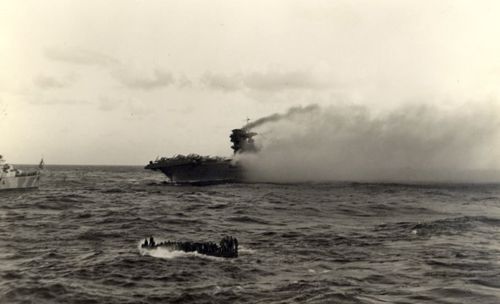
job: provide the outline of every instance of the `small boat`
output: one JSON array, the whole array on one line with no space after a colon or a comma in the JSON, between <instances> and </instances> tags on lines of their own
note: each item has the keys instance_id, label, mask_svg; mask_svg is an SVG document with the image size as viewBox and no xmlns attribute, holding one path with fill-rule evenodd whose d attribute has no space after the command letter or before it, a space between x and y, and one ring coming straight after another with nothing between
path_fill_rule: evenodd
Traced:
<instances>
[{"instance_id":1,"label":"small boat","mask_svg":"<svg viewBox=\"0 0 500 304\"><path fill-rule=\"evenodd\" d=\"M141 247L145 249L150 249L165 248L171 250L175 250L187 252L196 252L204 255L217 257L230 258L238 258L238 240L230 236L226 236L221 239L218 245L212 242L193 242L189 241L185 242L173 241L168 241L156 243L153 237L149 237L149 243L147 237Z\"/></svg>"},{"instance_id":2,"label":"small boat","mask_svg":"<svg viewBox=\"0 0 500 304\"><path fill-rule=\"evenodd\" d=\"M0 190L13 189L17 189L38 188L40 179L40 170L25 172L15 168L10 164L6 162L2 155L0 155ZM43 158L39 167L41 170L43 167Z\"/></svg>"}]
</instances>

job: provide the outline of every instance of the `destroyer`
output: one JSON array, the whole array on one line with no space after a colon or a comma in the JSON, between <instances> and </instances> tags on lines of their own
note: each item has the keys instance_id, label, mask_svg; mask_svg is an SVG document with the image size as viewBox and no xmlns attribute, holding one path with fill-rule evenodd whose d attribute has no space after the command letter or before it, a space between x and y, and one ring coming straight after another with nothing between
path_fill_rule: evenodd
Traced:
<instances>
[{"instance_id":1,"label":"destroyer","mask_svg":"<svg viewBox=\"0 0 500 304\"><path fill-rule=\"evenodd\" d=\"M2 155L0 155L0 190L11 189L34 188L38 188L39 184L40 176L40 171L23 172L23 171L16 169L11 165L6 162ZM40 170L43 166L43 159L39 166Z\"/></svg>"},{"instance_id":2,"label":"destroyer","mask_svg":"<svg viewBox=\"0 0 500 304\"><path fill-rule=\"evenodd\" d=\"M245 177L243 167L234 159L222 157L201 156L197 154L190 154L186 156L180 155L168 158L164 157L149 162L145 169L163 172L169 179L171 183L180 184L204 185L220 183L237 182L243 181ZM232 130L230 137L234 154L257 151L253 138L257 133L251 132L245 128Z\"/></svg>"}]
</instances>

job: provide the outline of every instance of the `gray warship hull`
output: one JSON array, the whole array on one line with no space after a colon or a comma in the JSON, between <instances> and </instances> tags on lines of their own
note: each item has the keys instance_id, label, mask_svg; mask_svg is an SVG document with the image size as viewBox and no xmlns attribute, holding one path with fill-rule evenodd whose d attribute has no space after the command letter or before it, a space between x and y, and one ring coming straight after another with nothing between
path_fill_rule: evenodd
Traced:
<instances>
[{"instance_id":1,"label":"gray warship hull","mask_svg":"<svg viewBox=\"0 0 500 304\"><path fill-rule=\"evenodd\" d=\"M8 176L0 177L0 190L17 189L38 188L39 184L40 176L39 174L31 174L33 175L17 176Z\"/></svg>"},{"instance_id":2,"label":"gray warship hull","mask_svg":"<svg viewBox=\"0 0 500 304\"><path fill-rule=\"evenodd\" d=\"M232 164L230 160L225 160L223 161L211 161L189 162L183 162L179 163L173 162L161 162L151 163L145 167L152 170L160 171L166 175L172 183L179 184L183 184L202 185L222 183L240 182L243 178L243 171L240 166Z\"/></svg>"}]
</instances>

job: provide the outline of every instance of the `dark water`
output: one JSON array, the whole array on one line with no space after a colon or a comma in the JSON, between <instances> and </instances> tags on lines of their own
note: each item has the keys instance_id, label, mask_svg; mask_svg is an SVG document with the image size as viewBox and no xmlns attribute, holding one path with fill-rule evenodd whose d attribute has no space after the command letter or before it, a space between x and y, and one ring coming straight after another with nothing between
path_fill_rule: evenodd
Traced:
<instances>
[{"instance_id":1,"label":"dark water","mask_svg":"<svg viewBox=\"0 0 500 304\"><path fill-rule=\"evenodd\" d=\"M500 185L442 185L352 184L236 184L201 187L175 187L158 184L163 176L130 167L48 167L40 189L33 191L12 191L0 193L0 303L458 303L500 303ZM242 246L239 258L230 260L163 250L142 253L138 246L142 238L151 235L158 239L218 241L224 233L236 236Z\"/></svg>"}]
</instances>

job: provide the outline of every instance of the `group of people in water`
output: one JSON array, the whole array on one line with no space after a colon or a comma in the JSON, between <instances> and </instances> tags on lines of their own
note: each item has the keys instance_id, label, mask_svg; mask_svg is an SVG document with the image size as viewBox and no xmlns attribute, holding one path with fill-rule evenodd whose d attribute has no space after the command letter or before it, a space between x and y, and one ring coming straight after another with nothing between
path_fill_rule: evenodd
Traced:
<instances>
[{"instance_id":1,"label":"group of people in water","mask_svg":"<svg viewBox=\"0 0 500 304\"><path fill-rule=\"evenodd\" d=\"M168 241L156 243L152 235L148 241L147 237L144 242L141 246L143 248L153 249L159 247L165 247L170 248L174 250L180 250L186 252L197 252L201 254L212 256L228 258L234 258L238 257L238 240L230 236L226 236L222 238L218 245L212 242L178 242Z\"/></svg>"}]
</instances>

